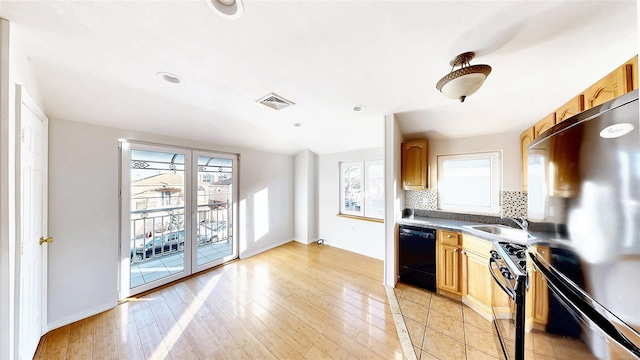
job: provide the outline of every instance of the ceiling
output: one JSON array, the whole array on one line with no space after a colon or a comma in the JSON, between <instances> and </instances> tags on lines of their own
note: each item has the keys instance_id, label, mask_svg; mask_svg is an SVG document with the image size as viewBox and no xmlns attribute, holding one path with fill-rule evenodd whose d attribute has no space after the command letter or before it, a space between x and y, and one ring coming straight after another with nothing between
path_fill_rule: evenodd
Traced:
<instances>
[{"instance_id":1,"label":"ceiling","mask_svg":"<svg viewBox=\"0 0 640 360\"><path fill-rule=\"evenodd\" d=\"M1 1L0 16L10 21L12 30L29 57L44 110L48 117L99 124L232 146L289 154L308 149L320 154L384 146L384 114L396 114L401 132L408 138L426 137L430 139L456 138L523 130L555 109L638 52L637 1L312 1L245 1L243 17L233 20L225 19L212 12L204 1ZM449 62L455 55L468 51L478 52L471 64L490 64L493 69L482 88L462 102L446 98L434 88L437 81L451 70ZM297 104L278 111L255 102L272 91ZM182 84L167 83L155 75L165 71L182 77ZM363 111L353 112L355 105L367 105Z\"/></svg>"}]
</instances>

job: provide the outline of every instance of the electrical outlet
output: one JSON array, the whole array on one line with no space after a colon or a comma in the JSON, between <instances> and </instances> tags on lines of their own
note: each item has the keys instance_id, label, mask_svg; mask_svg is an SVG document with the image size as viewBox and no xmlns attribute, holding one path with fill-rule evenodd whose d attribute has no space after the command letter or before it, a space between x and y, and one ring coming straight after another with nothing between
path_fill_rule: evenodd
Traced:
<instances>
[{"instance_id":1,"label":"electrical outlet","mask_svg":"<svg viewBox=\"0 0 640 360\"><path fill-rule=\"evenodd\" d=\"M428 199L427 197L423 197L422 200L422 206L427 207L428 205Z\"/></svg>"}]
</instances>

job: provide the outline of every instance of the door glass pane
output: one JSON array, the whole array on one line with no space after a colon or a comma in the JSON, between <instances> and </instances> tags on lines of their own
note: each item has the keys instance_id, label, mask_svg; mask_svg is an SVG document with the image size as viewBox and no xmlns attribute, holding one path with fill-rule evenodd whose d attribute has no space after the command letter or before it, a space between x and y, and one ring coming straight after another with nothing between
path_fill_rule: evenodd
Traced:
<instances>
[{"instance_id":1,"label":"door glass pane","mask_svg":"<svg viewBox=\"0 0 640 360\"><path fill-rule=\"evenodd\" d=\"M198 156L197 195L197 218L198 224L196 240L197 244L197 267L225 258L233 253L233 208L233 186L233 163L231 159L207 156Z\"/></svg>"},{"instance_id":2,"label":"door glass pane","mask_svg":"<svg viewBox=\"0 0 640 360\"><path fill-rule=\"evenodd\" d=\"M184 251L185 229L185 156L180 154L132 149L131 153L130 176L131 205L130 210L131 231L130 252L130 288L132 289L183 271L185 267Z\"/></svg>"}]
</instances>

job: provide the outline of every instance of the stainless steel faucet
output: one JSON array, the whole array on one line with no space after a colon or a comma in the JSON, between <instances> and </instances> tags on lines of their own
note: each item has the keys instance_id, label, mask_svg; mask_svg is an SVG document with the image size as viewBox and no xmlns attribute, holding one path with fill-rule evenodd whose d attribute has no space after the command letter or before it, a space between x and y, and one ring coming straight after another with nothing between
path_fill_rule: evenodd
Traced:
<instances>
[{"instance_id":1,"label":"stainless steel faucet","mask_svg":"<svg viewBox=\"0 0 640 360\"><path fill-rule=\"evenodd\" d=\"M503 217L503 218L512 220L514 222L522 229L526 231L528 230L528 223L526 219L526 218L521 216L516 219L517 218Z\"/></svg>"}]
</instances>

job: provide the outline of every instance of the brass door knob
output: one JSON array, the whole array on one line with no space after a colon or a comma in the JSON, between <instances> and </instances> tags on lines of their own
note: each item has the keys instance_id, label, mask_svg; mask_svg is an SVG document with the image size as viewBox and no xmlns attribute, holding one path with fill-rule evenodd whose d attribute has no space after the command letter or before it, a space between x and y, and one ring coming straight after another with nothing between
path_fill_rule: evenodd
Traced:
<instances>
[{"instance_id":1,"label":"brass door knob","mask_svg":"<svg viewBox=\"0 0 640 360\"><path fill-rule=\"evenodd\" d=\"M49 237L45 239L44 237L41 237L39 241L39 245L42 245L44 243L52 243L54 239L52 238L54 237Z\"/></svg>"}]
</instances>

